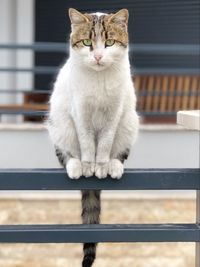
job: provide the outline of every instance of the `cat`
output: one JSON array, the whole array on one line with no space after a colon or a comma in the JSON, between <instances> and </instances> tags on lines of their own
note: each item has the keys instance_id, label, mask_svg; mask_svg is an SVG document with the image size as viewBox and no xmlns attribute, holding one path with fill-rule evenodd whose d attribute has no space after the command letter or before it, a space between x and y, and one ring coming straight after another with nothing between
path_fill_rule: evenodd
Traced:
<instances>
[{"instance_id":1,"label":"cat","mask_svg":"<svg viewBox=\"0 0 200 267\"><path fill-rule=\"evenodd\" d=\"M71 23L70 46L70 54L69 58L60 70L54 85L54 89L50 99L50 106L48 122L48 130L52 141L55 147L55 151L59 161L66 169L68 176L73 179L77 179L81 176L89 177L94 175L100 179L105 178L109 175L112 179L117 179L121 178L124 169L123 164L125 159L127 159L130 150L137 137L139 124L138 116L136 110L136 98L133 83L131 77L130 66L128 52L128 9L122 9L114 14L98 13L82 13L73 8L69 8L69 16ZM96 190L82 190L82 220L84 224L98 224L100 219L100 191ZM84 244L84 256L82 264L83 267L91 267L96 257L96 244L92 243Z\"/></svg>"}]
</instances>

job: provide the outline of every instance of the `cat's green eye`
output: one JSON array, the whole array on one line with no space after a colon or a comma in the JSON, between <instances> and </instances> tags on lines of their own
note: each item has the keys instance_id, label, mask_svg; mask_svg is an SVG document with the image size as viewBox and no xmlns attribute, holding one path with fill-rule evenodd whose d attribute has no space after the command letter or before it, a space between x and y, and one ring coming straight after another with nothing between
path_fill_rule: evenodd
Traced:
<instances>
[{"instance_id":1,"label":"cat's green eye","mask_svg":"<svg viewBox=\"0 0 200 267\"><path fill-rule=\"evenodd\" d=\"M90 39L86 39L82 40L82 41L85 46L91 46L92 44L92 40Z\"/></svg>"},{"instance_id":2,"label":"cat's green eye","mask_svg":"<svg viewBox=\"0 0 200 267\"><path fill-rule=\"evenodd\" d=\"M106 46L110 46L114 45L115 41L114 39L107 39L105 42L105 46L108 47Z\"/></svg>"}]
</instances>

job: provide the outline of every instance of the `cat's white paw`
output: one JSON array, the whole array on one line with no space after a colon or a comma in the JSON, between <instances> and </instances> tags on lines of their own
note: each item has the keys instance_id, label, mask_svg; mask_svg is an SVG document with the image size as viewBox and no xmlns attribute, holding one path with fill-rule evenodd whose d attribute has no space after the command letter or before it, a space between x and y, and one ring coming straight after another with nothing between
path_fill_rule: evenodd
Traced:
<instances>
[{"instance_id":1,"label":"cat's white paw","mask_svg":"<svg viewBox=\"0 0 200 267\"><path fill-rule=\"evenodd\" d=\"M96 163L95 168L95 176L99 178L99 179L106 178L108 174L109 164L110 163Z\"/></svg>"},{"instance_id":2,"label":"cat's white paw","mask_svg":"<svg viewBox=\"0 0 200 267\"><path fill-rule=\"evenodd\" d=\"M80 178L81 175L82 177L82 165L80 160L75 158L70 158L66 165L66 168L68 176L72 179L76 179Z\"/></svg>"},{"instance_id":3,"label":"cat's white paw","mask_svg":"<svg viewBox=\"0 0 200 267\"><path fill-rule=\"evenodd\" d=\"M111 159L109 163L109 175L114 179L120 179L122 176L124 171L124 167L122 163L117 159Z\"/></svg>"},{"instance_id":4,"label":"cat's white paw","mask_svg":"<svg viewBox=\"0 0 200 267\"><path fill-rule=\"evenodd\" d=\"M95 169L95 163L89 162L82 162L82 175L86 177L90 177L93 176Z\"/></svg>"}]
</instances>

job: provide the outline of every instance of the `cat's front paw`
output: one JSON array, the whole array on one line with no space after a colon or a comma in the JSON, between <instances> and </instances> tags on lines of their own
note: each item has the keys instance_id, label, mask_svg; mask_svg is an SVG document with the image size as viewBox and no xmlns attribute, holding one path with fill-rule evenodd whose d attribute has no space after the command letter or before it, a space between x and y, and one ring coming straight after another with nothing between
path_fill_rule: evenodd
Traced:
<instances>
[{"instance_id":1,"label":"cat's front paw","mask_svg":"<svg viewBox=\"0 0 200 267\"><path fill-rule=\"evenodd\" d=\"M66 165L66 168L68 176L72 179L76 179L80 178L81 175L82 177L82 165L80 160L75 158L70 158Z\"/></svg>"},{"instance_id":2,"label":"cat's front paw","mask_svg":"<svg viewBox=\"0 0 200 267\"><path fill-rule=\"evenodd\" d=\"M99 178L99 179L106 178L108 174L109 167L109 163L96 163L95 168L95 176Z\"/></svg>"},{"instance_id":3,"label":"cat's front paw","mask_svg":"<svg viewBox=\"0 0 200 267\"><path fill-rule=\"evenodd\" d=\"M95 163L91 162L82 162L82 172L83 176L88 177L89 177L93 176L95 169Z\"/></svg>"},{"instance_id":4,"label":"cat's front paw","mask_svg":"<svg viewBox=\"0 0 200 267\"><path fill-rule=\"evenodd\" d=\"M111 159L109 163L109 174L112 178L116 179L120 179L122 176L124 169L123 164L117 159Z\"/></svg>"}]
</instances>

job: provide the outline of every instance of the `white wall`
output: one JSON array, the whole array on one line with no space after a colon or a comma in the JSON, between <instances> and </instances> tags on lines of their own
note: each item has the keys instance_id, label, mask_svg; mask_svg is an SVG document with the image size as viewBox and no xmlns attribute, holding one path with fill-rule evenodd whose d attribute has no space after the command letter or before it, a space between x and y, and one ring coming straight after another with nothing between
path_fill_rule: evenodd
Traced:
<instances>
[{"instance_id":1,"label":"white wall","mask_svg":"<svg viewBox=\"0 0 200 267\"><path fill-rule=\"evenodd\" d=\"M0 0L0 43L5 43L24 44L28 44L34 42L34 0ZM24 50L18 50L0 49L0 67L5 68L13 67L14 68L21 68L26 67L31 68L33 65L33 55L32 51ZM0 89L12 89L16 90L21 89L31 89L33 85L33 77L32 73L16 73L0 72ZM22 103L22 95L17 95L19 96L8 94L0 94L0 104L18 103ZM3 121L9 121L14 119L7 116L3 116Z\"/></svg>"},{"instance_id":2,"label":"white wall","mask_svg":"<svg viewBox=\"0 0 200 267\"><path fill-rule=\"evenodd\" d=\"M32 44L34 41L34 18L35 14L34 5L34 0L17 0L16 13L17 26L16 29L16 43L21 44ZM16 57L17 67L24 68L28 67L29 68L33 67L34 61L34 53L30 50L17 50ZM33 83L33 77L32 73L21 73L17 75L16 86L17 89L32 89Z\"/></svg>"},{"instance_id":3,"label":"white wall","mask_svg":"<svg viewBox=\"0 0 200 267\"><path fill-rule=\"evenodd\" d=\"M16 1L6 0L0 0L0 16L1 20L0 27L0 43L15 43L16 41ZM0 52L0 67L7 67L7 68L16 66L16 52L12 50L7 50L1 49ZM16 87L16 74L10 73L0 72L0 89L12 89ZM9 102L15 102L15 97L13 96L8 96L7 94L3 95L1 93L0 98L0 104L3 104Z\"/></svg>"},{"instance_id":4,"label":"white wall","mask_svg":"<svg viewBox=\"0 0 200 267\"><path fill-rule=\"evenodd\" d=\"M155 130L147 128L141 128L138 140L134 147L128 160L126 163L126 167L131 168L196 168L200 167L199 160L199 132L195 131L184 130L166 129ZM60 167L55 156L53 148L49 139L48 134L44 128L33 126L32 130L30 127L23 129L23 126L13 126L9 131L9 127L4 127L0 124L0 168L47 168Z\"/></svg>"}]
</instances>

